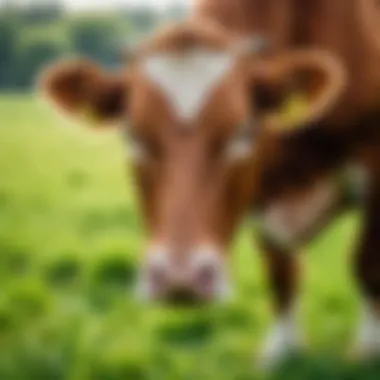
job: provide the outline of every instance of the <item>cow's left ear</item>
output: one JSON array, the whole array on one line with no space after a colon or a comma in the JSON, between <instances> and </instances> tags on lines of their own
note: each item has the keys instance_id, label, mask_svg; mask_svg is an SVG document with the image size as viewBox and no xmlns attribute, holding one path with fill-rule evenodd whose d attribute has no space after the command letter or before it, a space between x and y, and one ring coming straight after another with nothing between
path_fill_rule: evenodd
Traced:
<instances>
[{"instance_id":1,"label":"cow's left ear","mask_svg":"<svg viewBox=\"0 0 380 380\"><path fill-rule=\"evenodd\" d=\"M305 49L303 50L295 50L264 57L256 57L250 71L251 84L254 89L254 105L267 123L265 124L278 131L295 130L319 121L328 115L340 99L346 87L347 81L346 69L339 59L329 52L315 49ZM290 117L286 113L290 100L295 93L298 95L298 111Z\"/></svg>"},{"instance_id":2,"label":"cow's left ear","mask_svg":"<svg viewBox=\"0 0 380 380\"><path fill-rule=\"evenodd\" d=\"M96 126L101 126L116 121L121 118L126 110L127 105L128 79L126 74L111 75L106 72L91 62L84 60L71 60L56 63L43 71L38 84L39 90L55 107L66 115L73 118L81 119Z\"/></svg>"}]
</instances>

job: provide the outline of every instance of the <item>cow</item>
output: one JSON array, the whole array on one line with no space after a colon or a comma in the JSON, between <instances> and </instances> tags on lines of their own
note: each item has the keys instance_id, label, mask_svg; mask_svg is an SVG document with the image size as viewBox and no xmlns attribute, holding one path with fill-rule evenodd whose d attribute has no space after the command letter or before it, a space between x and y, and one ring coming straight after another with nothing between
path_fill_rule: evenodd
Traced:
<instances>
[{"instance_id":1,"label":"cow","mask_svg":"<svg viewBox=\"0 0 380 380\"><path fill-rule=\"evenodd\" d=\"M341 188L352 189L354 185L338 186L338 175L350 160L369 169L374 182L367 228L357 267L371 307L375 305L378 278L368 271L367 258L378 261L372 249L376 223L376 152L377 92L380 76L375 63L376 39L356 35L359 24L353 11L354 1L344 8L347 22L344 26L344 38L348 40L346 26L350 27L357 50L340 46L342 30L338 28L336 8L326 5L319 14L302 17L301 8L293 21L289 18L294 10L286 0L271 15L270 1L217 1L221 8L214 8L211 1L199 4L195 16L158 32L138 49L120 73L110 73L88 60L80 59L58 62L43 71L38 86L44 97L68 117L93 121L97 127L115 125L127 136L128 150L133 165L148 236L138 288L142 298L172 302L209 302L229 295L227 253L233 234L244 215L257 211L263 218L262 245L266 255L278 319L263 348L261 362L275 363L299 344L294 311L299 272L293 246L305 241L321 229L333 215L348 205ZM296 90L307 101L302 117L286 119L281 115L289 96ZM379 325L377 317L372 308L367 314L366 335ZM319 33L318 24L324 18L337 37L330 40L330 33ZM372 341L361 337L364 349L372 349ZM266 28L260 11L269 16L271 28ZM242 30L228 24L228 20L235 20ZM243 12L233 9L236 4L244 5ZM300 25L292 26L295 20L301 20ZM256 19L260 21L260 27L254 27ZM292 43L294 29L297 41ZM350 165L346 173L354 171ZM309 31L309 24L316 27Z\"/></svg>"}]
</instances>

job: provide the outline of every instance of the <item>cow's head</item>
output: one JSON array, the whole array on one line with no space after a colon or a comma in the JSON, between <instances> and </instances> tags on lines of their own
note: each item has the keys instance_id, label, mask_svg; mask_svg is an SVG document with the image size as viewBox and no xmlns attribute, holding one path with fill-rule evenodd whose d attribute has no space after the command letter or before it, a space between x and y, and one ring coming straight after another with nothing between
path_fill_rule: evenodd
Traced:
<instances>
[{"instance_id":1,"label":"cow's head","mask_svg":"<svg viewBox=\"0 0 380 380\"><path fill-rule=\"evenodd\" d=\"M225 264L225 252L235 228L252 200L257 172L256 161L262 139L269 134L307 124L325 115L341 93L344 82L343 70L339 63L327 53L313 50L279 52L275 54L264 53L262 40L238 41L217 26L191 21L169 28L156 36L142 47L123 73L116 75L109 75L89 62L75 61L58 63L43 74L42 89L55 105L69 115L78 117L89 116L102 125L116 120L128 136L129 151L136 169L143 210L149 234L149 240L141 276L141 288L146 296L157 299L173 299L184 296L200 300L210 300L223 295L227 289L227 276ZM287 125L280 119L278 111L290 84L300 74L310 79L301 86L310 102L307 113L302 119Z\"/></svg>"}]
</instances>

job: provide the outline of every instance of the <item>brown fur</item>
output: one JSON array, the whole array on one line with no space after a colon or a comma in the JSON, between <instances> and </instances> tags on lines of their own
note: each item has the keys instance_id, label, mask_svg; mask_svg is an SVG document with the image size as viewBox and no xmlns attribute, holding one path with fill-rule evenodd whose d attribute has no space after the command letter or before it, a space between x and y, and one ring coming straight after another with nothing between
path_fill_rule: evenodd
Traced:
<instances>
[{"instance_id":1,"label":"brown fur","mask_svg":"<svg viewBox=\"0 0 380 380\"><path fill-rule=\"evenodd\" d=\"M371 41L373 41L375 49L380 50L380 27L379 23L380 11L380 4L378 0L360 0L360 9L361 15L364 21L362 25L363 25L363 31Z\"/></svg>"},{"instance_id":2,"label":"brown fur","mask_svg":"<svg viewBox=\"0 0 380 380\"><path fill-rule=\"evenodd\" d=\"M269 284L270 288L277 296L275 299L275 312L279 314L286 312L293 303L298 292L298 290L301 274L299 258L287 249L280 248L267 239L261 238L260 245L264 255L264 262L269 275Z\"/></svg>"},{"instance_id":3,"label":"brown fur","mask_svg":"<svg viewBox=\"0 0 380 380\"><path fill-rule=\"evenodd\" d=\"M59 66L55 64L45 70L39 82L39 86L45 96L46 96L65 113L73 116L86 110L93 112L93 118L104 121L109 120L119 116L126 104L126 98L128 81L126 77L115 75L108 75L91 62L84 60L76 60L72 59L60 62Z\"/></svg>"}]
</instances>

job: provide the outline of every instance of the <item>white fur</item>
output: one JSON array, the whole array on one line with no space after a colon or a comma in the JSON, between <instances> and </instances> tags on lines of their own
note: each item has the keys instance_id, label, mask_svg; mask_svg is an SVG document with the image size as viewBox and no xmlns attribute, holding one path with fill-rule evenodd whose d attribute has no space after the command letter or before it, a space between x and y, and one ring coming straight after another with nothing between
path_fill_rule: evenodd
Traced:
<instances>
[{"instance_id":1,"label":"white fur","mask_svg":"<svg viewBox=\"0 0 380 380\"><path fill-rule=\"evenodd\" d=\"M171 264L170 260L169 253L166 247L158 244L156 245L152 245L147 254L145 266L145 270L141 271L138 279L136 288L135 290L137 298L143 301L148 301L152 298L154 291L147 277L146 269L152 266L160 267L164 270L168 270Z\"/></svg>"},{"instance_id":2,"label":"white fur","mask_svg":"<svg viewBox=\"0 0 380 380\"><path fill-rule=\"evenodd\" d=\"M278 318L267 337L262 348L259 353L259 359L258 363L261 369L267 370L276 366L290 354L300 347L302 343L302 339L301 334L297 326L295 309L292 309Z\"/></svg>"},{"instance_id":3,"label":"white fur","mask_svg":"<svg viewBox=\"0 0 380 380\"><path fill-rule=\"evenodd\" d=\"M190 257L191 272L196 272L197 269L203 266L211 265L216 268L218 277L215 283L215 297L218 301L222 301L224 302L230 300L232 297L232 291L228 277L225 265L226 264L222 255L217 247L213 245L205 245L199 247Z\"/></svg>"},{"instance_id":4,"label":"white fur","mask_svg":"<svg viewBox=\"0 0 380 380\"><path fill-rule=\"evenodd\" d=\"M151 267L160 268L170 275L172 283L186 283L191 280L192 273L196 273L197 269L205 265L210 265L215 266L217 277L215 284L214 292L215 298L219 301L226 301L230 299L232 293L229 284L222 256L214 246L201 246L194 251L194 253L190 254L188 263L183 268L179 267L173 267L174 264L171 257L170 251L167 247L159 245L154 245L148 252L144 268L141 272L137 283L136 294L140 300L148 301L154 297L155 290L149 280L147 271Z\"/></svg>"},{"instance_id":5,"label":"white fur","mask_svg":"<svg viewBox=\"0 0 380 380\"><path fill-rule=\"evenodd\" d=\"M131 142L127 144L125 151L126 153L126 157L135 163L141 163L145 161L149 158L149 155L144 146L140 143L135 141L131 141Z\"/></svg>"},{"instance_id":6,"label":"white fur","mask_svg":"<svg viewBox=\"0 0 380 380\"><path fill-rule=\"evenodd\" d=\"M130 133L129 128L124 125L120 125L118 130L121 137L125 145L124 149L126 158L136 163L141 163L149 159L149 153L146 148L143 142Z\"/></svg>"},{"instance_id":7,"label":"white fur","mask_svg":"<svg viewBox=\"0 0 380 380\"><path fill-rule=\"evenodd\" d=\"M211 265L220 266L220 262L221 258L217 248L211 245L203 245L205 246L201 246L195 250L194 255L193 253L190 257L191 262L190 265L194 268L196 268L201 266L210 264Z\"/></svg>"},{"instance_id":8,"label":"white fur","mask_svg":"<svg viewBox=\"0 0 380 380\"><path fill-rule=\"evenodd\" d=\"M144 62L143 69L144 73L157 85L164 94L178 117L186 121L190 121L196 117L201 111L211 92L232 67L235 61L234 57L231 53L223 52L215 52L203 50L195 50L182 53L168 53L154 56L149 58Z\"/></svg>"},{"instance_id":9,"label":"white fur","mask_svg":"<svg viewBox=\"0 0 380 380\"><path fill-rule=\"evenodd\" d=\"M351 199L358 204L365 202L369 184L369 180L368 171L360 164L353 163L348 165L342 172L344 183L338 183L338 178L332 177L317 184L298 196L279 199L271 204L266 208L261 216L261 227L266 234L274 241L283 246L291 249L296 248L303 236L317 224L322 219L326 216L342 196L349 194Z\"/></svg>"},{"instance_id":10,"label":"white fur","mask_svg":"<svg viewBox=\"0 0 380 380\"><path fill-rule=\"evenodd\" d=\"M170 262L169 251L165 246L161 245L154 245L148 252L147 257L148 265L155 266L166 267L170 266Z\"/></svg>"},{"instance_id":11,"label":"white fur","mask_svg":"<svg viewBox=\"0 0 380 380\"><path fill-rule=\"evenodd\" d=\"M369 305L364 305L362 312L362 318L358 328L355 346L356 353L365 357L369 357L380 354L380 313L373 310Z\"/></svg>"},{"instance_id":12,"label":"white fur","mask_svg":"<svg viewBox=\"0 0 380 380\"><path fill-rule=\"evenodd\" d=\"M235 140L237 141L232 141L229 145L227 149L226 156L228 162L232 162L234 163L238 161L243 161L249 158L251 155L253 151L252 146L252 141L248 140Z\"/></svg>"},{"instance_id":13,"label":"white fur","mask_svg":"<svg viewBox=\"0 0 380 380\"><path fill-rule=\"evenodd\" d=\"M327 214L338 199L338 190L334 181L328 181L320 183L303 194L296 197L281 199L271 204L264 212L262 219L262 228L267 235L274 241L287 248L295 248L304 235L317 224L319 220Z\"/></svg>"}]
</instances>

